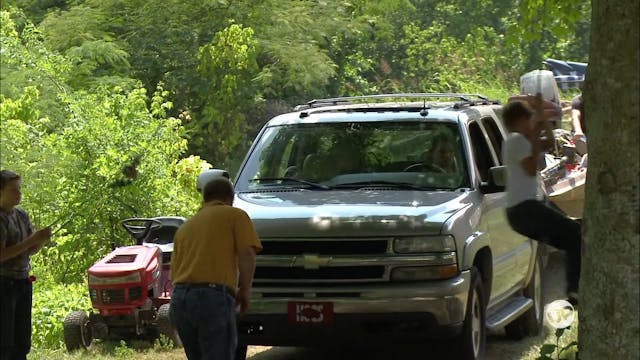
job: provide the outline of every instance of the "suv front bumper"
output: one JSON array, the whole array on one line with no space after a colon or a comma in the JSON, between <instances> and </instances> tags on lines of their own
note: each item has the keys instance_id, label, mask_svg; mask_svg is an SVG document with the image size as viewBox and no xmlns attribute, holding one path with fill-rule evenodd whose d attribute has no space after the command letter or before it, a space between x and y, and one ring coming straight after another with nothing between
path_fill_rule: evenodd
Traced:
<instances>
[{"instance_id":1,"label":"suv front bumper","mask_svg":"<svg viewBox=\"0 0 640 360\"><path fill-rule=\"evenodd\" d=\"M238 319L240 342L244 344L277 345L303 345L339 339L380 335L387 337L393 333L423 336L448 336L457 334L463 325L470 284L471 271L463 271L456 277L448 280L408 283L390 283L370 285L339 285L328 287L309 286L305 287L255 287L253 291L254 295L248 313ZM328 326L288 324L288 306L291 301L300 302L328 302L333 304L334 322Z\"/></svg>"}]
</instances>

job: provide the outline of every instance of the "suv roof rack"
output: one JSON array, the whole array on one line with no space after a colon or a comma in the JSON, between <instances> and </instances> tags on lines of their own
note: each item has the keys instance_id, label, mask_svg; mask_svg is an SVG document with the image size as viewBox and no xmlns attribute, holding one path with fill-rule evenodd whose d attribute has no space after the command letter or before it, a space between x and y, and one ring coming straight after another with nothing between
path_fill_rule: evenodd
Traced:
<instances>
[{"instance_id":1,"label":"suv roof rack","mask_svg":"<svg viewBox=\"0 0 640 360\"><path fill-rule=\"evenodd\" d=\"M475 105L492 103L495 104L499 104L499 101L495 100L490 100L485 96L478 94L454 93L396 93L394 94L381 94L331 98L321 99L315 99L310 101L305 104L299 105L294 108L294 111L297 111L328 106L353 104L355 100L381 99L396 98L414 98L418 99L451 98L461 100L455 104L459 106L463 104Z\"/></svg>"}]
</instances>

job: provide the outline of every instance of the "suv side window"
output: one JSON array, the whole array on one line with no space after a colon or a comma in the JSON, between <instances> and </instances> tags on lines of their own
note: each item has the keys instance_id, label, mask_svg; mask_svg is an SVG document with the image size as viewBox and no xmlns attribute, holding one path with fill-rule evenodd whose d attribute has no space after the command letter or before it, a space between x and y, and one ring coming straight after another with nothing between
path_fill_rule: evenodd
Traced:
<instances>
[{"instance_id":1,"label":"suv side window","mask_svg":"<svg viewBox=\"0 0 640 360\"><path fill-rule=\"evenodd\" d=\"M492 144L500 163L502 163L502 147L503 137L495 121L492 117L486 117L481 120L483 125Z\"/></svg>"},{"instance_id":2,"label":"suv side window","mask_svg":"<svg viewBox=\"0 0 640 360\"><path fill-rule=\"evenodd\" d=\"M482 182L487 182L489 178L489 169L494 166L491 154L491 150L481 129L478 123L472 121L469 125L469 130L475 162L479 172Z\"/></svg>"}]
</instances>

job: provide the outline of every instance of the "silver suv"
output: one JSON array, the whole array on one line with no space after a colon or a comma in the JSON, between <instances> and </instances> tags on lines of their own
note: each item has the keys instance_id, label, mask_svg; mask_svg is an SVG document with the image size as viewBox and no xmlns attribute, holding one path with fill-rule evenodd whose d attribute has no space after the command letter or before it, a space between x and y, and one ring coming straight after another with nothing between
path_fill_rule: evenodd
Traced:
<instances>
[{"instance_id":1,"label":"silver suv","mask_svg":"<svg viewBox=\"0 0 640 360\"><path fill-rule=\"evenodd\" d=\"M504 328L515 337L536 334L542 326L541 265L536 243L513 232L505 219L505 194L499 180L501 144L506 133L500 120L501 105L482 96L465 94L396 94L314 100L268 122L258 135L240 169L235 184L237 194L234 205L245 210L253 220L265 248L258 258L250 312L238 319L240 358L248 345L312 345L369 338L419 340L431 337L446 337L456 343L450 349L452 358L483 359L487 330ZM203 172L201 182L209 175Z\"/></svg>"}]
</instances>

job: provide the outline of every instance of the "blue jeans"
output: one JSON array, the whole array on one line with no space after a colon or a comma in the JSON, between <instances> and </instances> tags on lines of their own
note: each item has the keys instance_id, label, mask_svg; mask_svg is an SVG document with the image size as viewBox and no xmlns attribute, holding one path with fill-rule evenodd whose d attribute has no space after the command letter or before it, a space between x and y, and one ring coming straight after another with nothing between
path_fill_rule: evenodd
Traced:
<instances>
[{"instance_id":1,"label":"blue jeans","mask_svg":"<svg viewBox=\"0 0 640 360\"><path fill-rule=\"evenodd\" d=\"M237 333L235 315L235 301L231 294L219 288L176 286L172 292L170 307L170 317L177 330L184 347L186 355L189 360L234 360L237 343Z\"/></svg>"},{"instance_id":2,"label":"blue jeans","mask_svg":"<svg viewBox=\"0 0 640 360\"><path fill-rule=\"evenodd\" d=\"M0 360L16 360L25 359L30 350L31 344L32 285L28 279L14 279L6 277L0 277Z\"/></svg>"},{"instance_id":3,"label":"blue jeans","mask_svg":"<svg viewBox=\"0 0 640 360\"><path fill-rule=\"evenodd\" d=\"M527 200L507 209L507 217L512 228L517 232L527 237L544 243L566 252L567 258L567 283L569 292L578 291L581 267L581 224L569 218L551 205L539 201L531 200Z\"/></svg>"}]
</instances>

